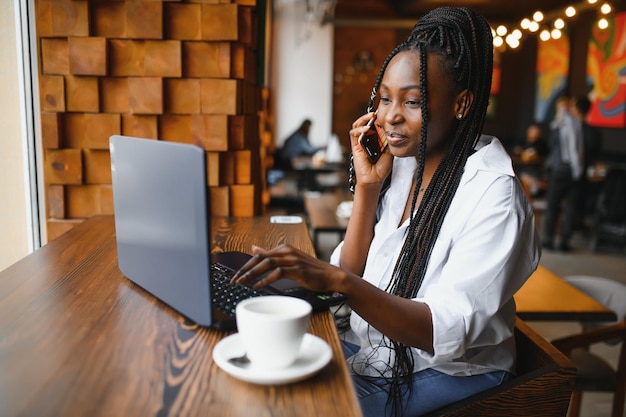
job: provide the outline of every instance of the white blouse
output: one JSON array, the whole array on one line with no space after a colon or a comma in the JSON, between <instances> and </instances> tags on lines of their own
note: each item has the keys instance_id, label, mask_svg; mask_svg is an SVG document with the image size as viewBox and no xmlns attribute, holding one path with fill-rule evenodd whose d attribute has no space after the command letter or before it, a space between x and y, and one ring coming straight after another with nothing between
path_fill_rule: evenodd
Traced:
<instances>
[{"instance_id":1,"label":"white blouse","mask_svg":"<svg viewBox=\"0 0 626 417\"><path fill-rule=\"evenodd\" d=\"M432 312L434 354L414 348L415 371L432 368L450 375L469 375L501 370L515 371L515 347L513 335L515 308L513 296L537 267L541 253L540 241L536 232L534 214L514 173L510 158L498 139L482 135L473 155L468 158L458 189L442 225L440 233L434 245L423 283L415 300L427 304ZM398 228L410 190L416 166L416 159L412 158L394 158L391 185L379 206L378 219L363 276L367 281L382 289L387 287L402 246L409 219ZM348 341L358 344L362 348L348 360L355 372L370 376L390 375L389 366L393 363L394 353L392 348L378 346L383 335L365 322L356 312L352 312L351 329L345 336ZM342 241L331 256L331 263L339 265Z\"/></svg>"}]
</instances>

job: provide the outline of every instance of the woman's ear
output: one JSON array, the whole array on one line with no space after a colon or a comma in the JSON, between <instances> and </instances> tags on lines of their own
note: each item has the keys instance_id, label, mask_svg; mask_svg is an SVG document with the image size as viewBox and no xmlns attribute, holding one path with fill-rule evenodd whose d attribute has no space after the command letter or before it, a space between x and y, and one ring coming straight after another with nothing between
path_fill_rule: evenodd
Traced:
<instances>
[{"instance_id":1,"label":"woman's ear","mask_svg":"<svg viewBox=\"0 0 626 417\"><path fill-rule=\"evenodd\" d=\"M474 94L469 90L465 89L458 94L455 101L455 115L458 120L462 120L466 117L473 102L474 98Z\"/></svg>"}]
</instances>

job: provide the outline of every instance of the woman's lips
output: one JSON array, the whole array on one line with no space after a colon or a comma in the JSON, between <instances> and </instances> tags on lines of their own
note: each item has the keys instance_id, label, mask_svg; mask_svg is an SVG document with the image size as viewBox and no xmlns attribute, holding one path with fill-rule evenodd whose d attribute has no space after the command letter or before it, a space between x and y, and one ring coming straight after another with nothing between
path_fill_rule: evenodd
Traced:
<instances>
[{"instance_id":1,"label":"woman's lips","mask_svg":"<svg viewBox=\"0 0 626 417\"><path fill-rule=\"evenodd\" d=\"M387 132L387 138L389 145L394 146L398 146L405 142L408 138L405 136L397 133L391 132Z\"/></svg>"}]
</instances>

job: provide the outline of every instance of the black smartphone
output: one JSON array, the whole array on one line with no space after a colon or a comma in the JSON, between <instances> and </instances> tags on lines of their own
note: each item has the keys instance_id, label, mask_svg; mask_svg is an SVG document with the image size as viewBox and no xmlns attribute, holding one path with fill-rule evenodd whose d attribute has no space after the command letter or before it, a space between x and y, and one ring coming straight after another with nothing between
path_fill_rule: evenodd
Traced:
<instances>
[{"instance_id":1,"label":"black smartphone","mask_svg":"<svg viewBox=\"0 0 626 417\"><path fill-rule=\"evenodd\" d=\"M359 142L364 149L371 163L375 164L383 153L387 145L386 135L382 129L376 122L376 114L367 124L370 129L359 137Z\"/></svg>"}]
</instances>

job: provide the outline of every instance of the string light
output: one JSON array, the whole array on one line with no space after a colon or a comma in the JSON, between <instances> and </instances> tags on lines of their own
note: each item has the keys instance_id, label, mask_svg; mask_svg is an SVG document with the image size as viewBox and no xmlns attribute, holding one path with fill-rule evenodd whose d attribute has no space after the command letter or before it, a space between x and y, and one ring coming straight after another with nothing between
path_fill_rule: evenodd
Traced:
<instances>
[{"instance_id":1,"label":"string light","mask_svg":"<svg viewBox=\"0 0 626 417\"><path fill-rule=\"evenodd\" d=\"M544 41L561 38L566 25L565 18L571 18L577 15L581 11L597 6L598 0L587 0L577 4L568 6L565 10L548 12L545 13L539 10L533 13L532 18L526 17L521 20L519 24L519 28L510 29L504 24L499 25L496 29L492 29L494 47L499 48L506 46L513 49L518 47L523 36L523 31L527 31L532 33L539 32L538 37ZM599 7L599 11L605 16L614 10L610 3L605 2ZM597 26L603 30L609 27L609 20L603 17L598 20ZM542 23L545 19L546 23ZM548 28L552 25L552 29ZM545 28L540 31L543 26Z\"/></svg>"}]
</instances>

